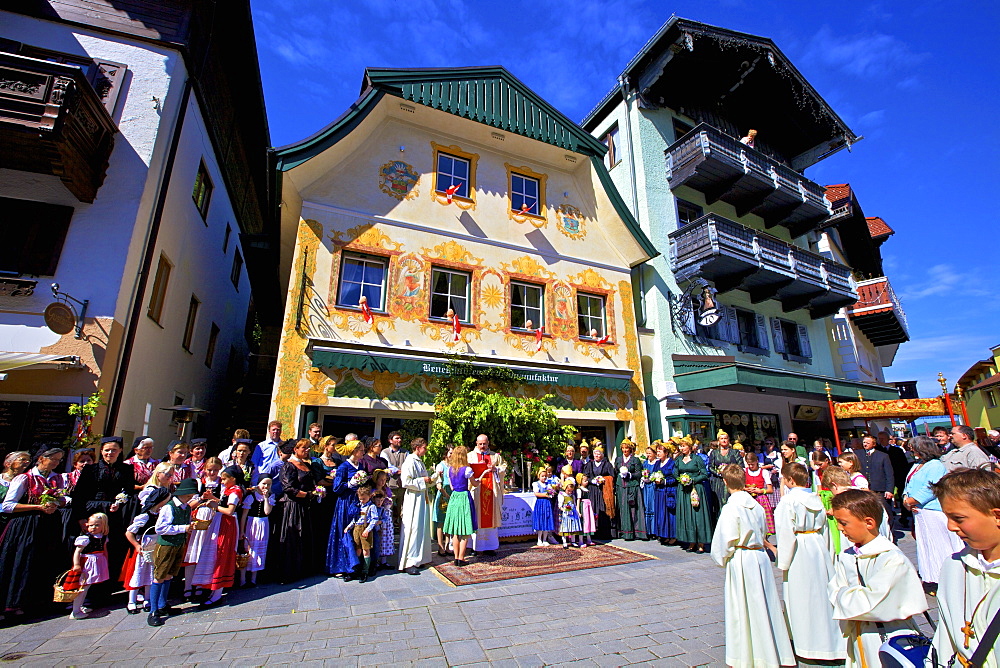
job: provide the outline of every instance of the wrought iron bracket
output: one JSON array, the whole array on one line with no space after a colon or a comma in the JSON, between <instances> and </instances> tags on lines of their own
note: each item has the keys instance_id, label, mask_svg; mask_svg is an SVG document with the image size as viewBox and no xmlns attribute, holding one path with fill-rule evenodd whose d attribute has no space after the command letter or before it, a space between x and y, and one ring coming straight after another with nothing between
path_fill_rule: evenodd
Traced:
<instances>
[{"instance_id":1,"label":"wrought iron bracket","mask_svg":"<svg viewBox=\"0 0 1000 668\"><path fill-rule=\"evenodd\" d=\"M80 339L84 338L82 332L84 321L89 303L89 300L79 300L65 292L59 291L59 283L52 283L51 288L53 295L57 300L67 304L73 311L77 313L76 331L75 338ZM73 302L80 306L79 311L68 302Z\"/></svg>"},{"instance_id":2,"label":"wrought iron bracket","mask_svg":"<svg viewBox=\"0 0 1000 668\"><path fill-rule=\"evenodd\" d=\"M692 280L684 291L677 296L668 289L667 293L671 316L672 331L695 335L695 332L685 332L683 323L688 322L694 309L693 293L711 286L709 282L704 279L697 277Z\"/></svg>"}]
</instances>

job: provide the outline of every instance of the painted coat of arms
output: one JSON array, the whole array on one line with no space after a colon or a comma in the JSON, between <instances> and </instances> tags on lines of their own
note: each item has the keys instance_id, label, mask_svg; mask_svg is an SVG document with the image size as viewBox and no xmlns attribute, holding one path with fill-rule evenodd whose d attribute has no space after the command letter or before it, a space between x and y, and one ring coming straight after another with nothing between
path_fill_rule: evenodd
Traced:
<instances>
[{"instance_id":1,"label":"painted coat of arms","mask_svg":"<svg viewBox=\"0 0 1000 668\"><path fill-rule=\"evenodd\" d=\"M399 160L387 162L379 168L379 187L382 192L398 200L411 199L417 196L416 184L419 179L419 175L412 166L405 162Z\"/></svg>"},{"instance_id":2,"label":"painted coat of arms","mask_svg":"<svg viewBox=\"0 0 1000 668\"><path fill-rule=\"evenodd\" d=\"M563 204L557 208L557 226L560 232L573 239L581 239L585 237L586 233L583 215L579 209L571 205Z\"/></svg>"}]
</instances>

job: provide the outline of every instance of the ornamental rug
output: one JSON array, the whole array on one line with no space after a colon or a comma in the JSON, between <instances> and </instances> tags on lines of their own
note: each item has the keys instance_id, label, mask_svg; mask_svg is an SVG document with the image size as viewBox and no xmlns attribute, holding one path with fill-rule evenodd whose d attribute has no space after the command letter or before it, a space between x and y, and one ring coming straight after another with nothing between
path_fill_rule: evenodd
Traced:
<instances>
[{"instance_id":1,"label":"ornamental rug","mask_svg":"<svg viewBox=\"0 0 1000 668\"><path fill-rule=\"evenodd\" d=\"M657 559L655 557L609 544L600 544L582 548L565 549L561 546L525 547L523 543L519 545L501 545L494 556L479 556L465 567L455 567L451 561L436 566L432 569L443 579L454 586L458 586L604 567L622 565Z\"/></svg>"}]
</instances>

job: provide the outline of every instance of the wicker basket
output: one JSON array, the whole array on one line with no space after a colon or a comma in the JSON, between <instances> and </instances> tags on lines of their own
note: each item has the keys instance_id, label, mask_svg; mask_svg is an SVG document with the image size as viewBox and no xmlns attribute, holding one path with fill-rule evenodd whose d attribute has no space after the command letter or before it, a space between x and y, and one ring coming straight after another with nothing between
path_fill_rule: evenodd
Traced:
<instances>
[{"instance_id":1,"label":"wicker basket","mask_svg":"<svg viewBox=\"0 0 1000 668\"><path fill-rule=\"evenodd\" d=\"M207 530L211 524L211 520L207 519L194 519L190 522L195 530Z\"/></svg>"},{"instance_id":2,"label":"wicker basket","mask_svg":"<svg viewBox=\"0 0 1000 668\"><path fill-rule=\"evenodd\" d=\"M250 557L249 553L245 552L241 552L236 554L236 565L237 569L242 569L246 568L249 562Z\"/></svg>"},{"instance_id":3,"label":"wicker basket","mask_svg":"<svg viewBox=\"0 0 1000 668\"><path fill-rule=\"evenodd\" d=\"M81 588L72 589L66 590L63 586L71 571L67 571L58 577L53 587L54 591L53 601L57 603L70 603L74 601L81 592Z\"/></svg>"}]
</instances>

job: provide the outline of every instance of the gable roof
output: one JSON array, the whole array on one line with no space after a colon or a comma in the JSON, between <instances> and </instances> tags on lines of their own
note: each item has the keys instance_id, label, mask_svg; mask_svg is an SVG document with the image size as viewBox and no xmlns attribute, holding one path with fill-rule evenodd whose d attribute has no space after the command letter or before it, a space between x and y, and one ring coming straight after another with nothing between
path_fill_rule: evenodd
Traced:
<instances>
[{"instance_id":1,"label":"gable roof","mask_svg":"<svg viewBox=\"0 0 1000 668\"><path fill-rule=\"evenodd\" d=\"M886 238L894 234L894 230L880 217L875 216L873 217L865 217L869 232L872 238L877 240Z\"/></svg>"},{"instance_id":2,"label":"gable roof","mask_svg":"<svg viewBox=\"0 0 1000 668\"><path fill-rule=\"evenodd\" d=\"M825 187L825 196L831 203L835 203L850 198L853 193L849 184L845 183L843 184L833 184Z\"/></svg>"}]
</instances>

